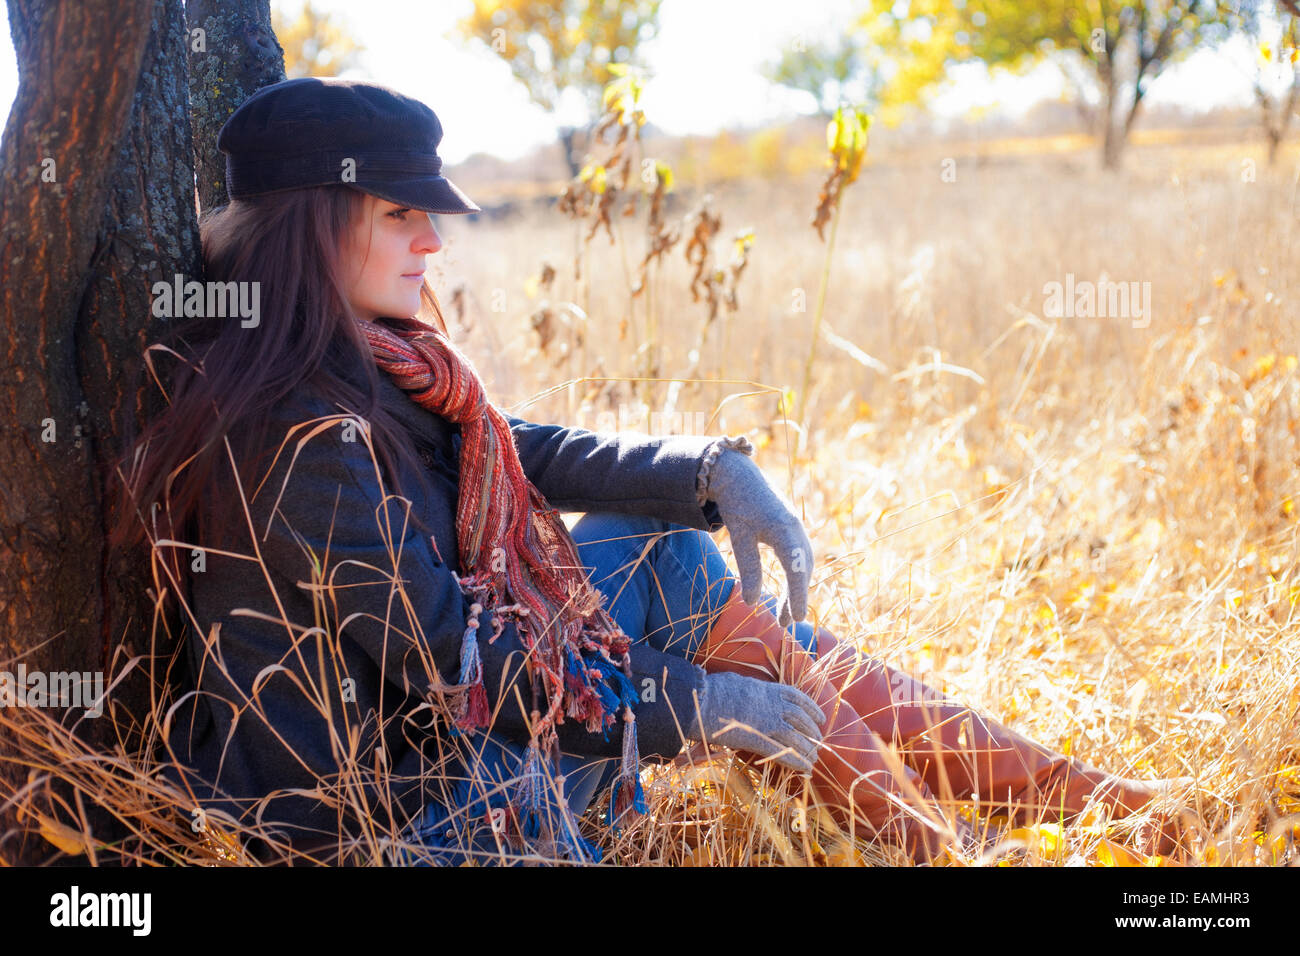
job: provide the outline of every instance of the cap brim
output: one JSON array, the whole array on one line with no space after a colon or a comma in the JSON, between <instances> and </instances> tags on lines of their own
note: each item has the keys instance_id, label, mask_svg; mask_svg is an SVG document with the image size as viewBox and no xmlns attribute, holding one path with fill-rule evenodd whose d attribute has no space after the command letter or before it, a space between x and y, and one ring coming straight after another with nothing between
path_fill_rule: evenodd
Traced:
<instances>
[{"instance_id":1,"label":"cap brim","mask_svg":"<svg viewBox=\"0 0 1300 956\"><path fill-rule=\"evenodd\" d=\"M397 181L389 181L381 184L355 183L356 188L392 202L430 213L451 214L476 213L483 211L453 183L444 176Z\"/></svg>"}]
</instances>

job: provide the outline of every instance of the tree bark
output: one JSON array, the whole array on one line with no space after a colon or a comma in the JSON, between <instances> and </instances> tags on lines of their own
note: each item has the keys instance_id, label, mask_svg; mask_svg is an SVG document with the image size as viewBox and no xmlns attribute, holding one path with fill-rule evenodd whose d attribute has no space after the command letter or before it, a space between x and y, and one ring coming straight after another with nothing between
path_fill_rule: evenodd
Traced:
<instances>
[{"instance_id":1,"label":"tree bark","mask_svg":"<svg viewBox=\"0 0 1300 956\"><path fill-rule=\"evenodd\" d=\"M576 154L577 146L576 140L578 132L577 127L564 126L559 129L559 138L561 143L565 161L569 171L569 179L576 178L581 171L581 162Z\"/></svg>"},{"instance_id":2,"label":"tree bark","mask_svg":"<svg viewBox=\"0 0 1300 956\"><path fill-rule=\"evenodd\" d=\"M1268 104L1264 104L1266 133L1268 138L1268 166L1275 167L1280 148L1286 137L1292 117L1300 103L1300 71L1296 72L1282 105L1276 123L1272 122Z\"/></svg>"},{"instance_id":3,"label":"tree bark","mask_svg":"<svg viewBox=\"0 0 1300 956\"><path fill-rule=\"evenodd\" d=\"M1117 72L1112 61L1108 62L1105 77L1104 102L1102 107L1103 139L1102 163L1105 170L1115 170L1119 168L1123 142L1123 132L1117 126L1115 117L1116 103L1119 87Z\"/></svg>"},{"instance_id":4,"label":"tree bark","mask_svg":"<svg viewBox=\"0 0 1300 956\"><path fill-rule=\"evenodd\" d=\"M92 278L110 250L104 228L116 168L156 10L154 0L131 0L112 7L54 0L8 0L20 84L0 147L5 173L0 192L0 304L6 347L0 374L0 456L6 464L0 490L0 599L5 611L0 653L8 668L20 659L29 671L84 671L102 668L106 621L100 473L116 403L103 387L121 372L117 356L97 352L121 318L93 313ZM6 734L0 736L0 794L9 797L26 783L27 773ZM47 848L22 839L0 843L2 856L27 862ZM0 810L0 834L9 835L18 820L14 807ZM82 380L84 368L99 366L93 382Z\"/></svg>"},{"instance_id":5,"label":"tree bark","mask_svg":"<svg viewBox=\"0 0 1300 956\"><path fill-rule=\"evenodd\" d=\"M285 79L284 53L271 28L269 0L188 0L186 11L191 40L189 47L189 95L194 124L194 164L200 209L205 211L227 203L224 155L217 148L217 137L226 120L247 97L261 87Z\"/></svg>"},{"instance_id":6,"label":"tree bark","mask_svg":"<svg viewBox=\"0 0 1300 956\"><path fill-rule=\"evenodd\" d=\"M20 84L0 148L0 313L8 346L0 363L0 452L0 598L5 626L0 635L0 671L21 662L32 671L104 671L104 688L121 668L121 654L170 656L173 631L161 626L146 590L152 583L148 547L110 561L106 548L107 490L119 478L111 471L142 420L158 412L162 397L142 373L144 344L164 330L150 309L154 282L202 277L194 162L200 157L211 203L225 198L224 164L213 159L217 131L249 90L284 77L282 57L270 29L268 0L189 4L189 15L202 26L207 52L198 52L180 0L126 0L105 6L71 0L8 0ZM109 693L103 719L78 721L75 732L88 746L135 754L149 728L143 721L153 693L147 661ZM59 792L58 753L23 749L0 729L0 806L33 781L18 802L32 803L46 787ZM12 807L0 812L0 863L45 863L52 849ZM124 833L92 793L81 793L91 831L101 840ZM194 83L210 80L220 93L189 102ZM24 713L0 709L0 725ZM57 817L49 803L33 805ZM187 59L200 75L188 78Z\"/></svg>"}]
</instances>

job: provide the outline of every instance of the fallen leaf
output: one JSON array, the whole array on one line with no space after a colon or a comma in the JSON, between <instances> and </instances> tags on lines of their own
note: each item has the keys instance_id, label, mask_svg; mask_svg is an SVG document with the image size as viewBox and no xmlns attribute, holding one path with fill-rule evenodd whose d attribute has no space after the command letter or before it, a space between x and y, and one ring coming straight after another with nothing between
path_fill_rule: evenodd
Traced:
<instances>
[{"instance_id":1,"label":"fallen leaf","mask_svg":"<svg viewBox=\"0 0 1300 956\"><path fill-rule=\"evenodd\" d=\"M64 852L73 855L79 855L85 852L86 847L84 838L82 833L48 818L43 815L38 815L39 823L39 832L46 840Z\"/></svg>"},{"instance_id":2,"label":"fallen leaf","mask_svg":"<svg viewBox=\"0 0 1300 956\"><path fill-rule=\"evenodd\" d=\"M1108 840L1103 839L1098 845L1096 853L1098 861L1103 867L1140 867L1145 865L1143 858L1123 847Z\"/></svg>"}]
</instances>

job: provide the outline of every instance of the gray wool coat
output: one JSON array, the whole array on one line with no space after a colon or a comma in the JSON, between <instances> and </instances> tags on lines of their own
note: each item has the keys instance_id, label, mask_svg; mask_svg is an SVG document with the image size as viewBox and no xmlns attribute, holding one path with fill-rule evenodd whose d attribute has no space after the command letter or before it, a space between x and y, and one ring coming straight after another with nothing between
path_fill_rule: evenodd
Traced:
<instances>
[{"instance_id":1,"label":"gray wool coat","mask_svg":"<svg viewBox=\"0 0 1300 956\"><path fill-rule=\"evenodd\" d=\"M303 845L354 831L363 816L383 832L400 832L436 793L427 787L446 725L432 720L429 689L436 673L455 683L469 604L450 572L459 567L455 521L461 428L419 406L382 373L383 401L409 431L435 492L411 505L433 530L432 541L407 520L396 497L382 507L379 476L360 434L346 442L343 422L336 422L304 442L291 468L292 439L260 489L245 489L256 539L242 519L238 540L204 543L206 569L190 575L190 600L200 632L187 625L188 671L180 683L185 699L172 716L167 740L181 765L166 774L193 797L197 811L226 814L248 826L258 820ZM508 417L523 469L553 507L561 511L608 511L652 516L696 529L716 531L724 527L713 502L697 503L695 478L711 438L601 433ZM638 643L630 653L636 687L651 677L660 691L636 708L641 756L671 758L680 752L704 671L684 659ZM516 684L526 705L531 697L521 664L525 652L512 622L494 643L480 639L486 689L495 712L494 734L525 743L528 725L511 688ZM321 416L347 414L305 383L276 409L269 441L276 448L291 426ZM561 749L574 754L615 757L621 752L622 730L617 726L604 736L569 721L559 727ZM320 779L338 779L342 754L356 753L345 813L323 804L310 794ZM386 786L371 777L378 759L388 768ZM395 574L404 582L407 605L390 581ZM402 488L419 488L414 476L406 475ZM260 555L265 571L254 560L233 555ZM332 583L327 595L312 580Z\"/></svg>"}]
</instances>

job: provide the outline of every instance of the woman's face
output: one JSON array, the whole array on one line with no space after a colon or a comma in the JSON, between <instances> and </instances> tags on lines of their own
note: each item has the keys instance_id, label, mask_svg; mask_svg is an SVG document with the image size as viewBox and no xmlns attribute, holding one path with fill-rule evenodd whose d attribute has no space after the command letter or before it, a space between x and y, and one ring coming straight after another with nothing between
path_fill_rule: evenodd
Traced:
<instances>
[{"instance_id":1,"label":"woman's face","mask_svg":"<svg viewBox=\"0 0 1300 956\"><path fill-rule=\"evenodd\" d=\"M342 262L347 298L359 318L373 322L377 317L410 318L420 309L420 291L425 269L425 257L440 250L442 243L429 214L366 194L362 211L342 245Z\"/></svg>"}]
</instances>

